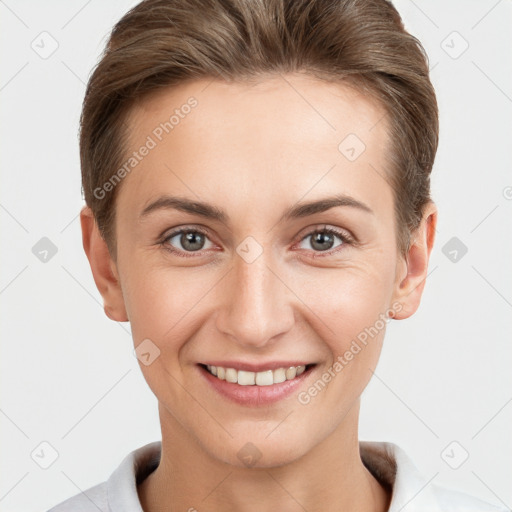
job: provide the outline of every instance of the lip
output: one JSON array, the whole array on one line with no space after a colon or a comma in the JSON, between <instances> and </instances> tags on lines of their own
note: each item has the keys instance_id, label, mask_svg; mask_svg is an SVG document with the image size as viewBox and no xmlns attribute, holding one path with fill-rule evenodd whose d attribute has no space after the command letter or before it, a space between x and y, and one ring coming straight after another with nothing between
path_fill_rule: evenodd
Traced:
<instances>
[{"instance_id":1,"label":"lip","mask_svg":"<svg viewBox=\"0 0 512 512\"><path fill-rule=\"evenodd\" d=\"M259 407L269 405L277 402L287 397L298 390L298 389L310 375L316 366L316 364L309 364L301 375L291 380L269 386L261 386L253 385L245 386L221 380L214 376L207 370L205 365L199 364L197 367L202 377L217 393L231 401L240 405L251 407ZM272 363L264 365L261 364L255 365L236 363L229 363L233 366L224 366L227 368L232 368L236 367L237 370L254 371L261 371L265 370L291 366L299 366L300 363L286 364L284 367L282 361L276 366L272 367ZM223 366L220 361L217 365L214 362L206 364L211 364L215 366Z\"/></svg>"}]
</instances>

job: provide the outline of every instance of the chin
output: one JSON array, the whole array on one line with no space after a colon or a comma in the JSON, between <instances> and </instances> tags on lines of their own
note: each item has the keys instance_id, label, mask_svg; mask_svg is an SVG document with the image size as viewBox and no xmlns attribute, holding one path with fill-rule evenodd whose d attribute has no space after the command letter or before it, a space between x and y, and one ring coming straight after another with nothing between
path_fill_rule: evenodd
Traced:
<instances>
[{"instance_id":1,"label":"chin","mask_svg":"<svg viewBox=\"0 0 512 512\"><path fill-rule=\"evenodd\" d=\"M305 440L289 435L278 435L274 432L269 437L266 429L250 435L246 432L236 435L220 445L206 447L211 456L229 465L240 468L261 469L277 467L292 463L304 455L312 447Z\"/></svg>"}]
</instances>

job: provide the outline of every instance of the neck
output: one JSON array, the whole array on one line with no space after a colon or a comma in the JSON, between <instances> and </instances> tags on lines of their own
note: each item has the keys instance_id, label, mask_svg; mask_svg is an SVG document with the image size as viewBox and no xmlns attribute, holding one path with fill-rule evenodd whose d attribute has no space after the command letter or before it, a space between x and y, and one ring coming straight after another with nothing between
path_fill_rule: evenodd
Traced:
<instances>
[{"instance_id":1,"label":"neck","mask_svg":"<svg viewBox=\"0 0 512 512\"><path fill-rule=\"evenodd\" d=\"M333 433L300 458L281 466L248 468L229 465L207 453L174 418L164 407L160 406L160 419L162 427L162 450L160 464L138 487L140 501L144 512L156 512L172 510L234 512L268 512L276 510L291 511L321 511L357 510L363 512L386 512L389 508L390 494L373 476L361 461L357 432L359 401Z\"/></svg>"}]
</instances>

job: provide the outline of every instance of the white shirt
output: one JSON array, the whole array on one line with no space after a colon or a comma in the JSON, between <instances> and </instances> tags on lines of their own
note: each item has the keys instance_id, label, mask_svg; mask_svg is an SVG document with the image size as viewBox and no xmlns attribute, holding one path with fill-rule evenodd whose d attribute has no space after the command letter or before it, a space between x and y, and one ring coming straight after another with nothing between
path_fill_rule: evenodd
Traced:
<instances>
[{"instance_id":1,"label":"white shirt","mask_svg":"<svg viewBox=\"0 0 512 512\"><path fill-rule=\"evenodd\" d=\"M410 459L399 446L388 442L359 441L361 457L368 470L380 481L393 489L391 502L388 512L511 512L510 509L495 506L467 494L435 485L419 472ZM145 479L158 466L161 452L161 440L139 448L127 455L108 480L70 498L52 508L48 512L143 512L137 493L137 485Z\"/></svg>"}]
</instances>

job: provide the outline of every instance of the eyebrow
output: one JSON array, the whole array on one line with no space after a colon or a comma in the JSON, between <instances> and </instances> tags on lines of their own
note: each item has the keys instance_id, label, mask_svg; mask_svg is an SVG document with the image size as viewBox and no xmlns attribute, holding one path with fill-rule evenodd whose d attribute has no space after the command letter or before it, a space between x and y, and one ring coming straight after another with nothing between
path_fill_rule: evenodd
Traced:
<instances>
[{"instance_id":1,"label":"eyebrow","mask_svg":"<svg viewBox=\"0 0 512 512\"><path fill-rule=\"evenodd\" d=\"M207 219L214 220L227 224L229 220L229 216L221 209L208 203L200 201L195 201L185 198L174 196L165 195L160 197L144 208L139 217L141 220L154 211L172 209L200 216ZM284 212L279 221L289 220L303 218L314 214L323 212L335 207L352 207L371 214L374 213L369 206L350 196L342 194L324 198L315 201L299 203L291 207Z\"/></svg>"}]
</instances>

